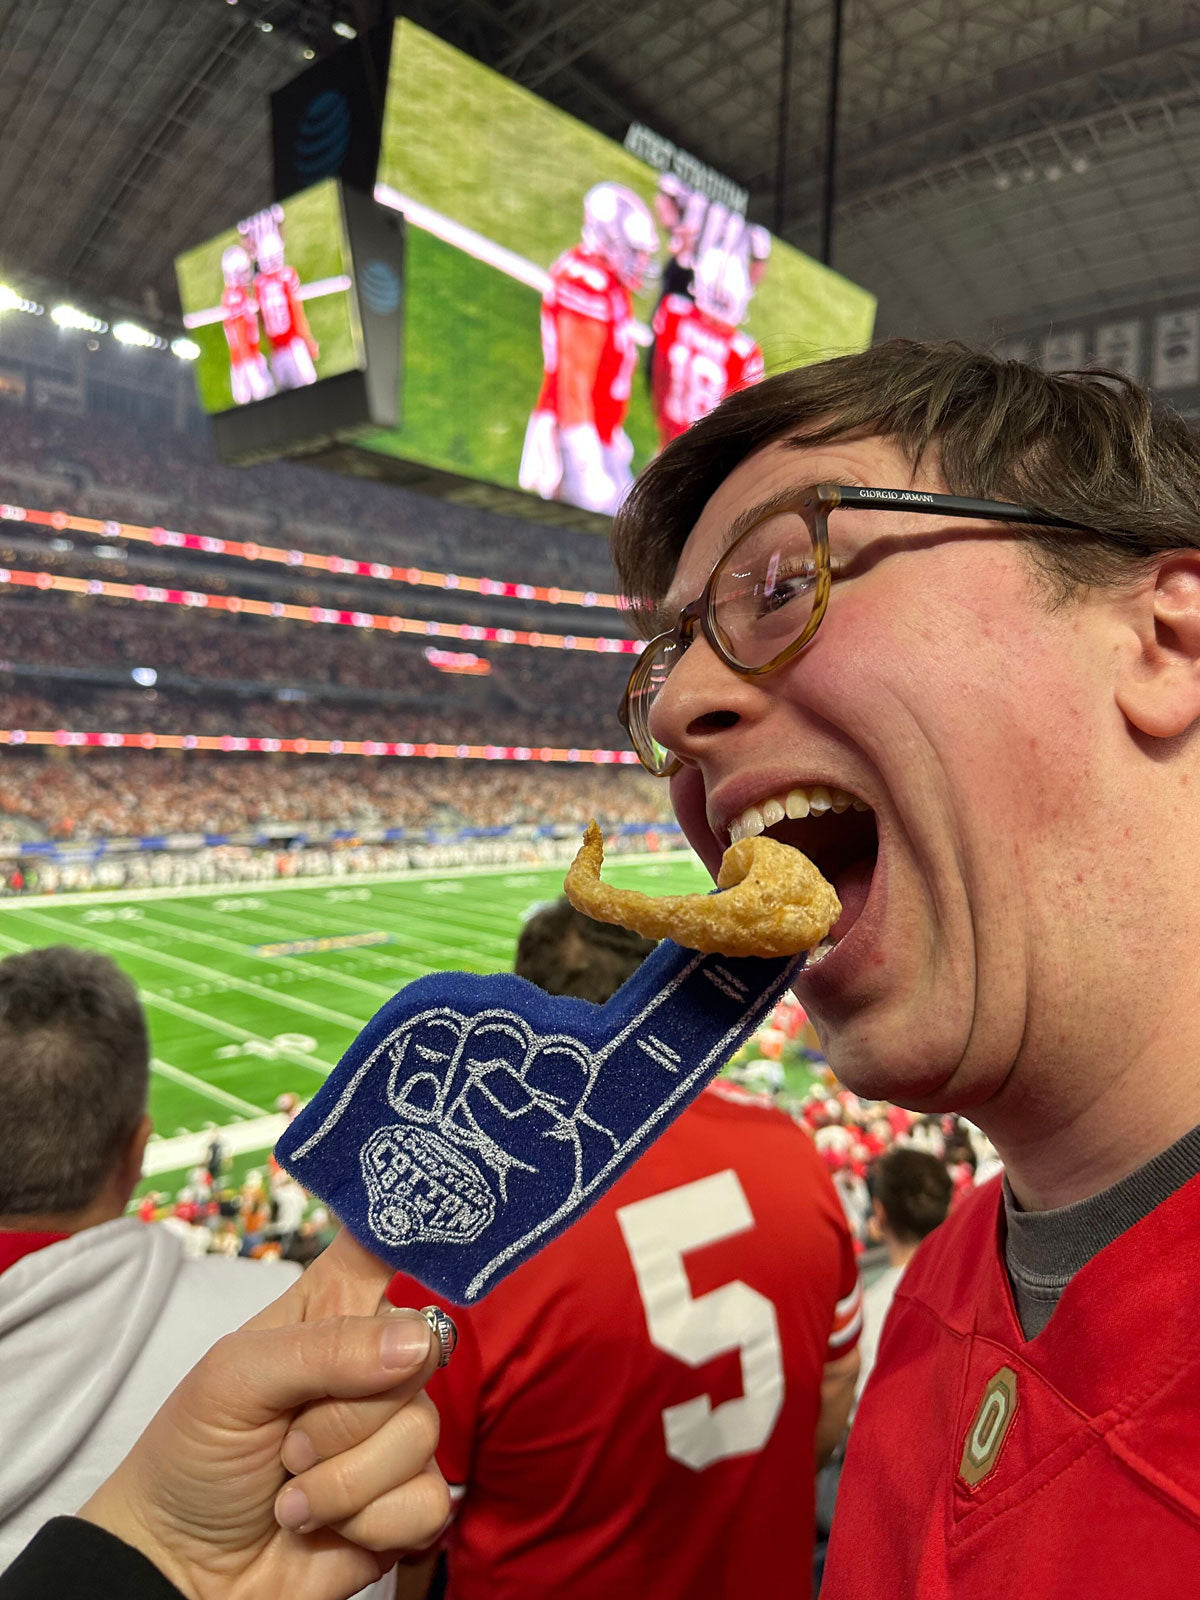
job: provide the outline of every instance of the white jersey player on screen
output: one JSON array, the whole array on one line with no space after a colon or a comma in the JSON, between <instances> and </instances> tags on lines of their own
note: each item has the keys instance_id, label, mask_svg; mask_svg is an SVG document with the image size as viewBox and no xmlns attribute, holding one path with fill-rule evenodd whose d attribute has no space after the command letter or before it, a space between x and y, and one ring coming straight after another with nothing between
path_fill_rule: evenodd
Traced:
<instances>
[{"instance_id":1,"label":"white jersey player on screen","mask_svg":"<svg viewBox=\"0 0 1200 1600\"><path fill-rule=\"evenodd\" d=\"M519 476L522 489L607 515L616 511L632 483L633 446L622 428L629 404L638 346L631 291L640 288L660 241L649 208L633 190L615 183L600 183L585 194L582 240L554 263L542 305L541 322L544 373L541 389L528 425Z\"/></svg>"}]
</instances>

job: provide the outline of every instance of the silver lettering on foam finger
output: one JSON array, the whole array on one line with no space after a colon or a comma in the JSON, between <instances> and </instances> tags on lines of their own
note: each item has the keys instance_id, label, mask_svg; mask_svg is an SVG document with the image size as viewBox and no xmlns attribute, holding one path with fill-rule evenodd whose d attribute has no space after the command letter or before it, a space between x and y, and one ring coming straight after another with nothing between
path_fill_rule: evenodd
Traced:
<instances>
[{"instance_id":1,"label":"silver lettering on foam finger","mask_svg":"<svg viewBox=\"0 0 1200 1600\"><path fill-rule=\"evenodd\" d=\"M478 1239L495 1217L495 1199L472 1163L432 1132L402 1124L375 1130L363 1147L360 1160L369 1200L369 1222L380 1240L396 1248L424 1239L434 1242L466 1244Z\"/></svg>"}]
</instances>

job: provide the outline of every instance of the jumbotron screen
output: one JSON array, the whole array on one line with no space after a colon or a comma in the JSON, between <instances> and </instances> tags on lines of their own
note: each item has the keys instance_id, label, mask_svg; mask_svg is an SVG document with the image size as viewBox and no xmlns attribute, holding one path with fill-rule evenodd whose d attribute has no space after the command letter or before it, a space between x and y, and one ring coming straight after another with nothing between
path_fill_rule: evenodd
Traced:
<instances>
[{"instance_id":1,"label":"jumbotron screen","mask_svg":"<svg viewBox=\"0 0 1200 1600\"><path fill-rule=\"evenodd\" d=\"M328 180L245 218L216 237L176 258L176 272L185 324L200 347L196 375L201 405L214 414L272 397L363 366L363 341L351 275L351 256L337 180Z\"/></svg>"},{"instance_id":2,"label":"jumbotron screen","mask_svg":"<svg viewBox=\"0 0 1200 1600\"><path fill-rule=\"evenodd\" d=\"M363 446L424 465L603 513L614 511L634 475L664 443L734 390L771 371L867 346L874 326L875 297L754 225L715 192L649 163L406 20L394 31L375 199L403 213L407 222L401 427L363 437Z\"/></svg>"}]
</instances>

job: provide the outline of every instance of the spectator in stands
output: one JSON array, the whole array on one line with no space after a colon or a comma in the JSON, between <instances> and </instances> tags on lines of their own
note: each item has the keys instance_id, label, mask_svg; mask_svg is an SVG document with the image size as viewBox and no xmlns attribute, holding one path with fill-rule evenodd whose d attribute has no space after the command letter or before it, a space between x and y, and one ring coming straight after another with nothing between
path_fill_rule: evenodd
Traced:
<instances>
[{"instance_id":1,"label":"spectator in stands","mask_svg":"<svg viewBox=\"0 0 1200 1600\"><path fill-rule=\"evenodd\" d=\"M1195 1437L1200 1426L1200 1091L1195 1024L1200 1013L1200 840L1193 819L1200 775L1200 437L1123 376L1049 373L957 346L891 340L858 354L795 369L727 400L644 470L614 535L625 592L640 596L677 640L638 661L653 696L632 701L644 755L671 753L673 802L685 831L712 871L738 818L794 785L837 785L872 808L876 821L833 813L785 830L829 870L845 908L836 949L795 983L834 1072L854 1090L939 1112L968 1109L1004 1159L1006 1180L975 1188L906 1268L850 1440L826 1569L826 1600L888 1593L942 1600L985 1595L1176 1595L1200 1565ZM826 523L818 506L821 483L844 487ZM725 595L716 623L692 600Z\"/></svg>"},{"instance_id":2,"label":"spectator in stands","mask_svg":"<svg viewBox=\"0 0 1200 1600\"><path fill-rule=\"evenodd\" d=\"M296 1278L292 1265L185 1259L182 1243L167 1230L124 1213L138 1180L151 1123L146 1110L150 1053L144 1017L133 985L107 957L63 946L11 955L0 963L0 1102L3 1106L4 1159L0 1166L0 1408L5 1446L0 1453L0 1569L48 1517L75 1510L116 1465L181 1376L216 1340L261 1309Z\"/></svg>"},{"instance_id":3,"label":"spectator in stands","mask_svg":"<svg viewBox=\"0 0 1200 1600\"><path fill-rule=\"evenodd\" d=\"M870 1169L869 1180L874 1224L887 1251L888 1267L864 1290L864 1328L860 1346L861 1366L857 1390L860 1395L873 1368L878 1350L880 1335L897 1288L908 1265L923 1240L944 1221L949 1210L953 1183L944 1160L917 1148L899 1146L878 1159Z\"/></svg>"},{"instance_id":4,"label":"spectator in stands","mask_svg":"<svg viewBox=\"0 0 1200 1600\"><path fill-rule=\"evenodd\" d=\"M455 1361L429 1385L442 1422L438 1460L459 1501L448 1541L449 1598L610 1600L635 1590L661 1600L723 1600L732 1593L790 1594L811 1558L815 1466L843 1433L856 1379L860 1297L854 1253L836 1198L809 1139L790 1118L759 1097L718 1079L583 1218L489 1293L479 1306L455 1313L461 1339ZM522 931L515 971L552 992L605 1000L645 957L647 941L578 915L564 901L535 913ZM398 1568L401 1597L426 1594L428 1564ZM398 1276L388 1294L399 1305L421 1292L412 1281Z\"/></svg>"}]
</instances>

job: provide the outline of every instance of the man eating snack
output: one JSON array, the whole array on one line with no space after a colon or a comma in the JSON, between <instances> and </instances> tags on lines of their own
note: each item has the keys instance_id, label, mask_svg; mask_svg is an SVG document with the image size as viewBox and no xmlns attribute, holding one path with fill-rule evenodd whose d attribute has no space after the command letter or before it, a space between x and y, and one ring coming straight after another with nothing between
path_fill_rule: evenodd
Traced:
<instances>
[{"instance_id":1,"label":"man eating snack","mask_svg":"<svg viewBox=\"0 0 1200 1600\"><path fill-rule=\"evenodd\" d=\"M825 1600L869 1595L1165 1595L1200 1559L1200 1489L1194 1444L1200 1359L1200 1074L1196 1067L1200 862L1189 805L1200 784L1200 443L1124 378L1045 374L954 346L891 341L864 353L789 372L733 397L675 442L641 476L614 529L617 568L650 641L632 676L623 714L643 764L668 778L685 835L715 876L728 844L763 833L801 850L834 888L843 913L794 984L839 1078L856 1092L928 1111L968 1111L1005 1158L1007 1180L982 1186L917 1255L896 1298L849 1448L826 1570Z\"/></svg>"}]
</instances>

